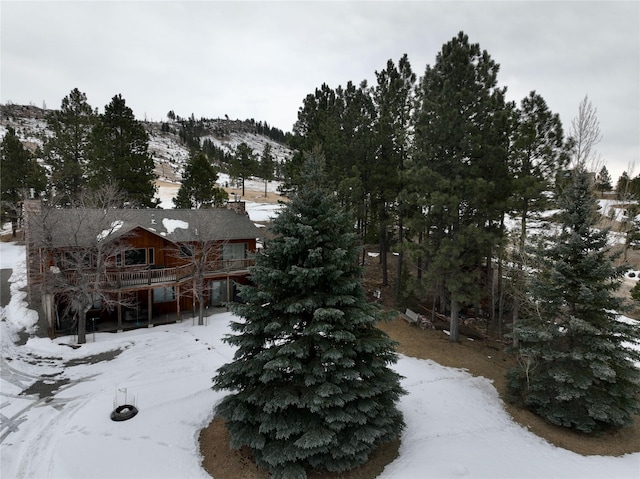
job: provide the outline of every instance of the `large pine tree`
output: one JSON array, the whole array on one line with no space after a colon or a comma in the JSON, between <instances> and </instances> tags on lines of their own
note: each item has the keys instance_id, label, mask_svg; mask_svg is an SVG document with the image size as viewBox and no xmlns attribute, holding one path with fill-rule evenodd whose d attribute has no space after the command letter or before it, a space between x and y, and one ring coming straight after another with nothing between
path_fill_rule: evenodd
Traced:
<instances>
[{"instance_id":1,"label":"large pine tree","mask_svg":"<svg viewBox=\"0 0 640 479\"><path fill-rule=\"evenodd\" d=\"M46 156L51 166L51 183L56 189L57 194L65 197L67 203L74 201L86 185L87 177L87 166L90 136L93 127L97 116L87 101L87 96L76 88L62 100L61 109L50 112L47 116L47 124L54 135L46 140L44 148Z\"/></svg>"},{"instance_id":2,"label":"large pine tree","mask_svg":"<svg viewBox=\"0 0 640 479\"><path fill-rule=\"evenodd\" d=\"M500 223L506 210L511 189L511 183L507 167L510 109L505 102L505 89L497 87L498 64L477 44L470 43L467 35L461 32L442 47L433 67L428 66L421 80L417 94L419 102L415 116L415 149L407 165L404 195L421 214L413 218L410 226L423 232L419 253L427 262L422 282L450 301L451 341L459 341L458 312L463 304L477 304L486 290L480 272L495 246L502 238L503 232Z\"/></svg>"},{"instance_id":3,"label":"large pine tree","mask_svg":"<svg viewBox=\"0 0 640 479\"><path fill-rule=\"evenodd\" d=\"M623 270L614 266L607 242L608 231L597 229L597 205L588 173L579 167L560 197L561 219L559 232L544 237L537 255L540 260L536 273L531 276L529 288L531 303L514 332L519 344L519 365L508 372L509 390L512 397L551 423L590 433L628 425L640 410L640 373L633 362L640 360L640 353L628 346L639 342L639 328L617 318L622 302L615 294Z\"/></svg>"},{"instance_id":4,"label":"large pine tree","mask_svg":"<svg viewBox=\"0 0 640 479\"><path fill-rule=\"evenodd\" d=\"M514 252L515 264L511 281L514 291L512 312L513 324L518 322L523 287L524 267L526 260L526 249L527 227L533 214L543 211L548 207L548 192L553 190L554 182L557 172L566 166L568 159L565 148L563 130L559 115L551 112L542 96L533 91L521 101L520 109L516 110L514 138L511 148L510 174L513 179L513 213L520 218L520 231L517 248Z\"/></svg>"},{"instance_id":5,"label":"large pine tree","mask_svg":"<svg viewBox=\"0 0 640 479\"><path fill-rule=\"evenodd\" d=\"M127 202L136 206L150 207L156 206L157 202L154 198L156 191L155 182L154 161L148 151L149 137L142 124L135 117L132 110L126 104L124 98L117 94L105 108L104 114L100 116L91 133L91 152L88 166L90 187L95 190L100 188L103 184L112 183L124 194Z\"/></svg>"},{"instance_id":6,"label":"large pine tree","mask_svg":"<svg viewBox=\"0 0 640 479\"><path fill-rule=\"evenodd\" d=\"M176 196L173 200L175 206L182 209L203 208L220 206L228 199L228 195L225 190L217 186L218 172L204 153L199 151L193 151L185 167L182 179L181 185Z\"/></svg>"},{"instance_id":7,"label":"large pine tree","mask_svg":"<svg viewBox=\"0 0 640 479\"><path fill-rule=\"evenodd\" d=\"M242 189L242 195L245 196L245 180L254 174L255 174L258 166L258 160L251 147L247 143L243 142L237 146L235 155L231 159L229 165L229 175L234 179L241 181Z\"/></svg>"},{"instance_id":8,"label":"large pine tree","mask_svg":"<svg viewBox=\"0 0 640 479\"><path fill-rule=\"evenodd\" d=\"M393 341L374 325L381 317L381 310L367 302L361 279L361 268L357 265L358 249L352 221L338 206L334 195L323 187L324 156L317 149L306 158L302 172L305 183L273 222L274 239L266 250L257 256L251 275L254 285L242 287L241 294L246 303L234 305L234 310L242 319L231 324L235 334L227 337L227 341L238 348L233 361L221 367L214 379L214 389L233 391L215 409L226 422L233 447L250 447L258 464L268 468L275 478L305 478L307 469L337 471L344 471L364 463L379 444L395 439L405 425L395 402L404 392L400 385L400 376L388 366L396 361Z\"/></svg>"},{"instance_id":9,"label":"large pine tree","mask_svg":"<svg viewBox=\"0 0 640 479\"><path fill-rule=\"evenodd\" d=\"M411 134L409 126L414 104L413 94L415 86L416 76L413 72L407 55L405 53L396 67L390 58L385 69L376 73L377 81L373 95L376 108L376 120L374 124L376 152L375 160L370 166L372 178L372 195L375 199L379 223L379 246L382 269L382 285L386 286L388 282L387 255L391 241L389 230L396 229L399 233L399 243L403 241L403 202L397 202L399 193L402 188L402 181L404 174L404 166L408 158L411 145ZM395 286L399 289L402 271L403 252L401 247L398 259L398 273ZM394 218L397 218L397 229L391 226ZM400 291L396 289L396 300Z\"/></svg>"}]
</instances>

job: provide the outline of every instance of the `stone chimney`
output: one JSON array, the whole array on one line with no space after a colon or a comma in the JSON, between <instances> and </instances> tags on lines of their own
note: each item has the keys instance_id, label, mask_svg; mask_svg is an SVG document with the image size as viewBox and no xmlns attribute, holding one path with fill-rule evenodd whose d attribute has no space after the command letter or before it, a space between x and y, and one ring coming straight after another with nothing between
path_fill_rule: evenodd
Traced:
<instances>
[{"instance_id":1,"label":"stone chimney","mask_svg":"<svg viewBox=\"0 0 640 479\"><path fill-rule=\"evenodd\" d=\"M237 200L235 201L231 201L227 202L227 207L235 212L240 215L246 215L246 210L245 203L246 202Z\"/></svg>"}]
</instances>

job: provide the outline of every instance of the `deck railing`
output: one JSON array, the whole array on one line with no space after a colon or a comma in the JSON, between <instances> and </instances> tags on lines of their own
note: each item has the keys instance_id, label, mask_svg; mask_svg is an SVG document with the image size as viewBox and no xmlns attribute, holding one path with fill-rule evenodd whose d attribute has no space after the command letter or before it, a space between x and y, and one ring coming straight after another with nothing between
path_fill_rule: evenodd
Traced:
<instances>
[{"instance_id":1,"label":"deck railing","mask_svg":"<svg viewBox=\"0 0 640 479\"><path fill-rule=\"evenodd\" d=\"M111 288L117 288L149 285L153 284L166 283L168 284L186 279L195 275L197 268L195 264L182 265L184 266L164 268L160 267L144 269L139 269L105 273L103 281L106 287ZM213 262L207 265L205 273L206 276L228 272L233 272L245 270L254 263L252 259L239 259L237 260L221 260ZM77 280L77 273L67 273L68 280L73 278Z\"/></svg>"}]
</instances>

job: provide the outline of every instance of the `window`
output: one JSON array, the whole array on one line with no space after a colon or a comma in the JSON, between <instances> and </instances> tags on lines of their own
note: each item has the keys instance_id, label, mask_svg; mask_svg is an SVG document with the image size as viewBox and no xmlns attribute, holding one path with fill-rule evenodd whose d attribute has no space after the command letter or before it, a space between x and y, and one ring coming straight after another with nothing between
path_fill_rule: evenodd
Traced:
<instances>
[{"instance_id":1,"label":"window","mask_svg":"<svg viewBox=\"0 0 640 479\"><path fill-rule=\"evenodd\" d=\"M142 265L146 264L146 248L138 248L136 249L129 249L124 252L124 262L125 266Z\"/></svg>"},{"instance_id":2,"label":"window","mask_svg":"<svg viewBox=\"0 0 640 479\"><path fill-rule=\"evenodd\" d=\"M92 296L93 303L92 305L92 309L94 309L98 310L102 309L102 299L100 295L96 293L93 293Z\"/></svg>"},{"instance_id":3,"label":"window","mask_svg":"<svg viewBox=\"0 0 640 479\"><path fill-rule=\"evenodd\" d=\"M227 280L222 280L220 281L211 281L210 286L210 295L209 304L215 306L227 302Z\"/></svg>"},{"instance_id":4,"label":"window","mask_svg":"<svg viewBox=\"0 0 640 479\"><path fill-rule=\"evenodd\" d=\"M129 249L124 251L124 253L118 253L115 257L116 266L123 266L123 255L124 257L124 265L128 266L150 264L155 264L155 254L154 248L137 248L135 249Z\"/></svg>"},{"instance_id":5,"label":"window","mask_svg":"<svg viewBox=\"0 0 640 479\"><path fill-rule=\"evenodd\" d=\"M175 301L175 287L163 287L159 288L153 288L153 303L159 303Z\"/></svg>"},{"instance_id":6,"label":"window","mask_svg":"<svg viewBox=\"0 0 640 479\"><path fill-rule=\"evenodd\" d=\"M193 251L191 247L187 245L180 245L180 257L192 257L193 255Z\"/></svg>"},{"instance_id":7,"label":"window","mask_svg":"<svg viewBox=\"0 0 640 479\"><path fill-rule=\"evenodd\" d=\"M228 260L245 259L246 257L247 243L228 243L223 245L223 260Z\"/></svg>"}]
</instances>

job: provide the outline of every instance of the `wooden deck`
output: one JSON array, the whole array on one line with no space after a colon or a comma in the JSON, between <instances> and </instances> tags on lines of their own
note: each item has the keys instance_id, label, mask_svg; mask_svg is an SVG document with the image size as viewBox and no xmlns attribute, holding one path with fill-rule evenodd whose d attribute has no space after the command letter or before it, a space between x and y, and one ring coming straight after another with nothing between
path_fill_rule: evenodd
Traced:
<instances>
[{"instance_id":1,"label":"wooden deck","mask_svg":"<svg viewBox=\"0 0 640 479\"><path fill-rule=\"evenodd\" d=\"M100 281L104 288L115 290L132 287L165 284L170 285L193 277L196 273L196 266L192 264L188 264L178 267L163 268L161 267L154 267L142 269L135 269L113 272L108 272L102 276ZM235 273L246 272L251 265L255 262L251 259L242 259L238 260L227 260L217 261L209 265L204 276L209 277L227 273ZM74 282L76 272L65 273L69 279L70 284Z\"/></svg>"}]
</instances>

